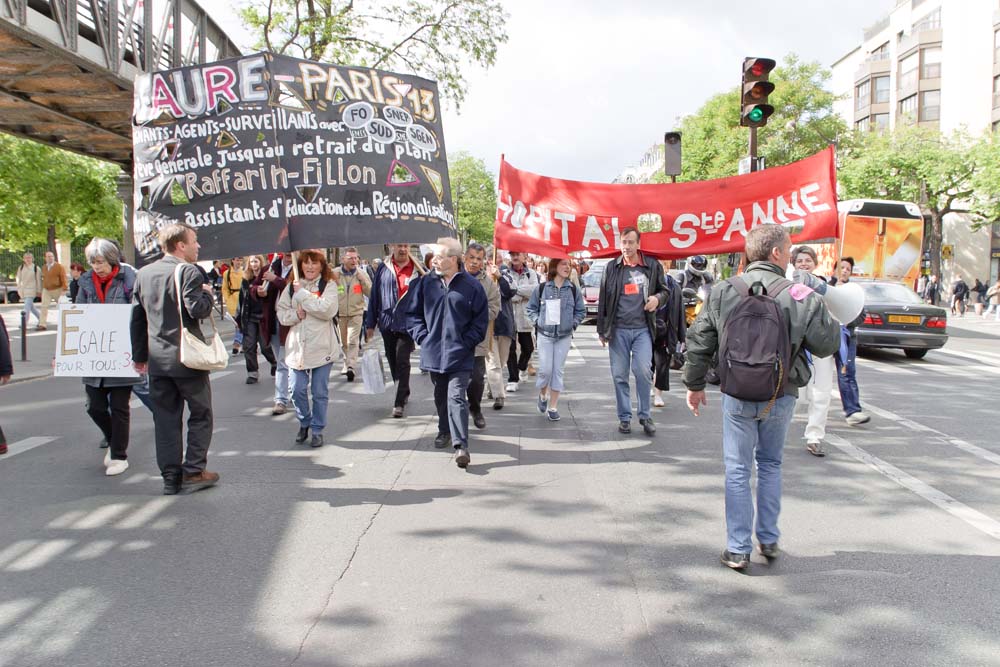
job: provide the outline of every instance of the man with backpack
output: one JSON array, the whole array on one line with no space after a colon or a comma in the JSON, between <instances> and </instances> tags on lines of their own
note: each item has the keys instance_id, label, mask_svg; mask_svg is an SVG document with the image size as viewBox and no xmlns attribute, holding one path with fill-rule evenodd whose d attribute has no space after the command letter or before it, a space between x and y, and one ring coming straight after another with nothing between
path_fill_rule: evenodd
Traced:
<instances>
[{"instance_id":1,"label":"man with backpack","mask_svg":"<svg viewBox=\"0 0 1000 667\"><path fill-rule=\"evenodd\" d=\"M694 324L687 332L687 361L682 372L690 410L698 417L700 405L706 405L705 376L714 354L718 353L723 413L723 448L726 476L725 505L728 543L720 558L723 564L738 571L749 567L755 509L751 493L751 471L756 460L757 473L756 534L761 555L770 560L778 555L778 516L780 511L782 451L799 387L807 385L810 375L806 352L819 356L830 356L839 346L839 325L832 319L819 295L805 284L793 284L784 277L790 258L791 242L787 230L779 225L767 224L756 227L747 234L745 250L749 264L745 273L716 285Z\"/></svg>"}]
</instances>

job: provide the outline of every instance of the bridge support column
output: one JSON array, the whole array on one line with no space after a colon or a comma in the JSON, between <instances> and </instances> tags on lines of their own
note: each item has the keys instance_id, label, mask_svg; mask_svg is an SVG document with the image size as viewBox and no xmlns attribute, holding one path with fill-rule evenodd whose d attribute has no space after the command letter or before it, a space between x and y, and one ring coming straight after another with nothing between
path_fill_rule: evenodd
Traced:
<instances>
[{"instance_id":1,"label":"bridge support column","mask_svg":"<svg viewBox=\"0 0 1000 667\"><path fill-rule=\"evenodd\" d=\"M123 241L122 248L125 261L134 266L136 261L135 252L134 227L134 213L133 182L131 173L124 170L118 175L118 195L123 203Z\"/></svg>"}]
</instances>

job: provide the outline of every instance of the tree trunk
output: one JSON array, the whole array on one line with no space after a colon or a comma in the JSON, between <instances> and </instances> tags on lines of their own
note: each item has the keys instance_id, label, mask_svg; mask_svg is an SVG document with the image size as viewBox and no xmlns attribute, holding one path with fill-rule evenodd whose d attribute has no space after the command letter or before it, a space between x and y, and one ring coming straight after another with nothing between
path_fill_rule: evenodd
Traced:
<instances>
[{"instance_id":1,"label":"tree trunk","mask_svg":"<svg viewBox=\"0 0 1000 667\"><path fill-rule=\"evenodd\" d=\"M930 269L931 275L937 275L941 280L941 250L943 233L942 224L942 216L938 210L933 208L929 210L931 220L930 231L927 246L930 258Z\"/></svg>"},{"instance_id":2,"label":"tree trunk","mask_svg":"<svg viewBox=\"0 0 1000 667\"><path fill-rule=\"evenodd\" d=\"M47 230L47 250L51 252L56 256L58 256L56 245L56 228L54 224L49 224Z\"/></svg>"}]
</instances>

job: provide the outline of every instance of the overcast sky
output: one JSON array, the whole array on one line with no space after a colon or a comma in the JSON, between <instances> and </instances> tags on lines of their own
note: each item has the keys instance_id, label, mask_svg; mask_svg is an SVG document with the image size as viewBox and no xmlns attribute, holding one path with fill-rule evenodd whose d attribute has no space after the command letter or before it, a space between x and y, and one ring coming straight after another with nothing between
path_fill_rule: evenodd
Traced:
<instances>
[{"instance_id":1,"label":"overcast sky","mask_svg":"<svg viewBox=\"0 0 1000 667\"><path fill-rule=\"evenodd\" d=\"M792 52L828 66L861 42L863 29L888 13L897 0L716 0L502 0L510 16L507 25L510 40L501 48L494 68L467 72L469 89L460 113L445 105L443 122L448 153L465 150L482 159L495 174L502 152L515 167L551 176L578 180L609 181L628 165L637 163L645 151L683 116L694 112L709 97L739 84L743 56L781 57ZM218 21L229 29L235 21L213 9Z\"/></svg>"}]
</instances>

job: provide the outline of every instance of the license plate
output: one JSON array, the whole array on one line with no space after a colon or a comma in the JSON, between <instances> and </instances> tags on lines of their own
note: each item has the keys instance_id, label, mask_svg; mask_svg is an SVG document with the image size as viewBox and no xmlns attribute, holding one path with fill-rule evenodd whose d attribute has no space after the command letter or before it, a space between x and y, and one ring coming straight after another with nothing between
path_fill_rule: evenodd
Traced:
<instances>
[{"instance_id":1,"label":"license plate","mask_svg":"<svg viewBox=\"0 0 1000 667\"><path fill-rule=\"evenodd\" d=\"M921 316L907 315L889 315L888 318L889 323L914 324L920 324L921 320Z\"/></svg>"}]
</instances>

